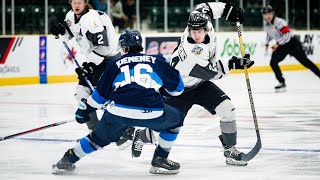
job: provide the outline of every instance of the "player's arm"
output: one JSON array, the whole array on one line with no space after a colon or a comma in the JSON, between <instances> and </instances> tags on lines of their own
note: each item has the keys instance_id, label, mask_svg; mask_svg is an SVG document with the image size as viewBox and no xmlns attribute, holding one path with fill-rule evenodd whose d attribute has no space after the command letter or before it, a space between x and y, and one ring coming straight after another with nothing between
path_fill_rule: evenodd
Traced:
<instances>
[{"instance_id":1,"label":"player's arm","mask_svg":"<svg viewBox=\"0 0 320 180\"><path fill-rule=\"evenodd\" d=\"M104 104L108 101L110 92L112 91L112 86L113 80L116 76L118 68L115 64L113 60L112 62L108 63L104 72L98 83L98 84L97 88L96 88L88 99L88 104L93 107L99 109L101 109Z\"/></svg>"},{"instance_id":2,"label":"player's arm","mask_svg":"<svg viewBox=\"0 0 320 180\"><path fill-rule=\"evenodd\" d=\"M179 71L175 69L167 63L166 64L166 60L162 57L160 57L158 56L156 61L157 63L157 67L156 65L155 70L156 72L163 82L163 85L161 89L160 87L160 93L165 96L177 96L181 94L184 90L184 84L180 75Z\"/></svg>"},{"instance_id":3,"label":"player's arm","mask_svg":"<svg viewBox=\"0 0 320 180\"><path fill-rule=\"evenodd\" d=\"M234 7L233 5L229 3L215 2L210 2L206 3L196 4L192 13L199 12L205 13L206 14L212 19L224 18L234 23L238 21L242 24L244 22L243 13L243 9Z\"/></svg>"},{"instance_id":4,"label":"player's arm","mask_svg":"<svg viewBox=\"0 0 320 180\"><path fill-rule=\"evenodd\" d=\"M276 42L280 45L283 45L289 41L291 37L290 36L290 29L286 21L282 19L281 19L274 25L277 26L280 31L280 32L283 36Z\"/></svg>"},{"instance_id":5,"label":"player's arm","mask_svg":"<svg viewBox=\"0 0 320 180\"><path fill-rule=\"evenodd\" d=\"M109 43L108 38L106 30L101 22L99 18L94 16L86 21L85 24L84 31L85 35L89 41L93 46L94 47L91 53L87 56L87 60L90 62L94 62L96 64L100 64L104 59L108 52L107 47L108 49Z\"/></svg>"},{"instance_id":6,"label":"player's arm","mask_svg":"<svg viewBox=\"0 0 320 180\"><path fill-rule=\"evenodd\" d=\"M190 76L205 80L212 80L219 79L226 76L230 74L230 70L233 69L244 69L244 66L248 66L246 67L249 68L254 64L254 61L251 61L250 56L251 55L247 54L242 58L238 58L233 56L227 63L223 61L219 60L217 62L213 62L209 61L208 65L203 67L198 64L195 65L190 73Z\"/></svg>"},{"instance_id":7,"label":"player's arm","mask_svg":"<svg viewBox=\"0 0 320 180\"><path fill-rule=\"evenodd\" d=\"M266 48L269 46L269 42L273 39L272 36L269 35L271 34L267 33L266 38L265 44Z\"/></svg>"},{"instance_id":8,"label":"player's arm","mask_svg":"<svg viewBox=\"0 0 320 180\"><path fill-rule=\"evenodd\" d=\"M52 22L50 25L50 32L57 37L59 37L65 40L68 40L75 36L74 35L70 29L70 24L67 23L69 18L73 18L73 15L71 11L70 11L66 14L65 19L65 20L61 22L57 21Z\"/></svg>"},{"instance_id":9,"label":"player's arm","mask_svg":"<svg viewBox=\"0 0 320 180\"><path fill-rule=\"evenodd\" d=\"M192 69L189 75L190 76L195 77L200 79L205 80L219 79L229 74L229 70L227 65L223 64L223 62L219 60L215 63L209 62L206 66L202 66L198 64L195 65Z\"/></svg>"}]
</instances>

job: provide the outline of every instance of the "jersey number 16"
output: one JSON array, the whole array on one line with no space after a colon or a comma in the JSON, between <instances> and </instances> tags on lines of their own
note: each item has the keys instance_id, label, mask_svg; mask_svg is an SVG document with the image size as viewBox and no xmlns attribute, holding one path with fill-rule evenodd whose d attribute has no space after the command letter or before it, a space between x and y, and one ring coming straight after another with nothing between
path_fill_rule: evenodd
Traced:
<instances>
[{"instance_id":1,"label":"jersey number 16","mask_svg":"<svg viewBox=\"0 0 320 180\"><path fill-rule=\"evenodd\" d=\"M152 67L150 65L146 64L138 64L134 66L133 70L134 71L130 73L129 65L124 66L120 69L124 74L124 81L121 82L120 87L124 86L133 82L137 83L137 84L146 88L151 88L151 85L152 79L150 75L148 73L152 73L153 71ZM147 73L146 74L141 71L145 70Z\"/></svg>"}]
</instances>

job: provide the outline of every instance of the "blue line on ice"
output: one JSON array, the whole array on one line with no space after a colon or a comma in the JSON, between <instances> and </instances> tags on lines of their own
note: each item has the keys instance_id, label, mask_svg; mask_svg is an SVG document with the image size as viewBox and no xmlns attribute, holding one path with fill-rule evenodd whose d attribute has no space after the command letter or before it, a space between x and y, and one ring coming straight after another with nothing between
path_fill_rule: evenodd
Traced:
<instances>
[{"instance_id":1,"label":"blue line on ice","mask_svg":"<svg viewBox=\"0 0 320 180\"><path fill-rule=\"evenodd\" d=\"M267 148L262 148L262 150L271 151L275 151L294 152L312 152L316 153L320 152L320 149L307 149L289 148L269 148L265 147ZM55 142L77 142L77 140L60 139L48 138L13 138L17 140L36 141ZM221 146L209 145L205 145L187 144L175 144L175 146L182 147L188 147L207 148L221 148ZM250 149L253 147L237 147L240 149Z\"/></svg>"}]
</instances>

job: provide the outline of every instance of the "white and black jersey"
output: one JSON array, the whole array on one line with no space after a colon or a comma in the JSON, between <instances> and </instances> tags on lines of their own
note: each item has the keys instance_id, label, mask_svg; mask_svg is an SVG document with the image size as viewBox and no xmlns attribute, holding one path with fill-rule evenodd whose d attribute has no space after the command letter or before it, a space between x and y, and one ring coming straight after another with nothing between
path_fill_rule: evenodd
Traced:
<instances>
[{"instance_id":1,"label":"white and black jersey","mask_svg":"<svg viewBox=\"0 0 320 180\"><path fill-rule=\"evenodd\" d=\"M86 61L95 63L97 65L101 63L106 57L111 57L117 55L119 52L117 47L118 43L117 35L116 35L114 27L111 20L106 13L90 9L86 9L83 15L78 20L71 9L66 15L65 20L69 27L72 33L81 49L81 53L86 56ZM66 30L65 39L71 36Z\"/></svg>"},{"instance_id":2,"label":"white and black jersey","mask_svg":"<svg viewBox=\"0 0 320 180\"><path fill-rule=\"evenodd\" d=\"M267 23L265 27L266 33L267 31L266 46L268 46L269 40L270 42L273 38L279 45L283 45L289 42L291 38L290 28L288 26L287 22L283 19L275 16L271 23Z\"/></svg>"},{"instance_id":3,"label":"white and black jersey","mask_svg":"<svg viewBox=\"0 0 320 180\"><path fill-rule=\"evenodd\" d=\"M182 76L185 87L190 87L194 86L198 84L204 80L208 81L210 80L219 79L229 74L228 65L224 62L220 60L216 61L216 38L214 30L212 26L211 22L208 22L208 32L206 36L204 41L200 44L195 43L191 36L187 27L185 31L181 38L178 46L173 53L171 59L170 64L178 70ZM195 8L192 13L203 12L214 18L220 18L223 12L224 7L226 3L203 3L195 6Z\"/></svg>"}]
</instances>

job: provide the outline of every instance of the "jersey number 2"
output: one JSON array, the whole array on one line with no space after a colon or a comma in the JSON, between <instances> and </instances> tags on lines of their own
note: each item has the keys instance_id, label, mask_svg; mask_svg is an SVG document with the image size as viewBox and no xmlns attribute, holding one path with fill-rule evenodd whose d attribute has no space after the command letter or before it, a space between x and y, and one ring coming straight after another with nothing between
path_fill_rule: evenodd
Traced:
<instances>
[{"instance_id":1,"label":"jersey number 2","mask_svg":"<svg viewBox=\"0 0 320 180\"><path fill-rule=\"evenodd\" d=\"M103 36L104 35L100 34L98 36L97 34L98 40L98 44L101 45L105 42L103 40Z\"/></svg>"},{"instance_id":2,"label":"jersey number 2","mask_svg":"<svg viewBox=\"0 0 320 180\"><path fill-rule=\"evenodd\" d=\"M140 71L144 70L149 73L152 73L153 71L152 67L150 65L146 64L137 64L133 69L133 74L131 77L130 72L129 65L128 65L121 67L121 72L125 73L124 74L124 81L122 81L120 87L124 86L133 82L137 83L137 84L146 88L151 88L151 84L152 80L151 76L149 74L143 73Z\"/></svg>"}]
</instances>

